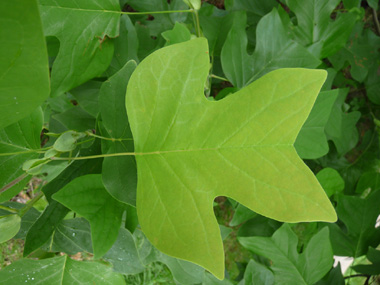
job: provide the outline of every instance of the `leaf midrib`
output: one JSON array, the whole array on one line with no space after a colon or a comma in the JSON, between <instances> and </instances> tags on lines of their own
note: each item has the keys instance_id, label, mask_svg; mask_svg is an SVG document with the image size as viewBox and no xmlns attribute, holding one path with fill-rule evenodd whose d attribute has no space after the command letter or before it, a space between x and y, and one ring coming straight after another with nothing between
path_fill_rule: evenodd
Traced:
<instances>
[{"instance_id":1,"label":"leaf midrib","mask_svg":"<svg viewBox=\"0 0 380 285\"><path fill-rule=\"evenodd\" d=\"M287 147L294 148L294 144L293 143L291 144L262 144L243 146L231 146L223 147L205 148L189 149L167 150L161 150L145 152L144 151L140 152L135 152L134 154L135 156L152 155L158 155L172 153L192 152L213 151L219 151L225 149L242 149L259 148L259 147L263 148L268 147L268 148Z\"/></svg>"}]
</instances>

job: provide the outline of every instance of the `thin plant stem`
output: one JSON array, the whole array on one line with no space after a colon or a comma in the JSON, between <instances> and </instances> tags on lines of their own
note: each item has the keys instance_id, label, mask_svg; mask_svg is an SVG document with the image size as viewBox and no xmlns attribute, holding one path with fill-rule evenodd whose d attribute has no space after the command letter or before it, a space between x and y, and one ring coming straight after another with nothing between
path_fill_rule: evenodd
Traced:
<instances>
[{"instance_id":1,"label":"thin plant stem","mask_svg":"<svg viewBox=\"0 0 380 285\"><path fill-rule=\"evenodd\" d=\"M218 76L213 74L211 74L211 77L217 79L228 82L229 80L223 77Z\"/></svg>"},{"instance_id":2,"label":"thin plant stem","mask_svg":"<svg viewBox=\"0 0 380 285\"><path fill-rule=\"evenodd\" d=\"M125 153L119 153L105 154L88 156L78 157L52 157L49 159L54 160L79 160L94 159L107 157L126 156L134 156L138 154L134 152L127 152Z\"/></svg>"},{"instance_id":3,"label":"thin plant stem","mask_svg":"<svg viewBox=\"0 0 380 285\"><path fill-rule=\"evenodd\" d=\"M21 209L20 210L18 214L21 218L22 217L33 207L36 202L44 196L44 193L41 191L32 199Z\"/></svg>"},{"instance_id":4,"label":"thin plant stem","mask_svg":"<svg viewBox=\"0 0 380 285\"><path fill-rule=\"evenodd\" d=\"M191 9L189 10L174 10L160 11L142 12L123 12L111 11L113 12L128 15L146 15L159 14L163 14L180 13L189 13L194 11Z\"/></svg>"},{"instance_id":5,"label":"thin plant stem","mask_svg":"<svg viewBox=\"0 0 380 285\"><path fill-rule=\"evenodd\" d=\"M0 189L0 193L7 191L9 189L21 181L29 175L26 173L23 174L6 185L4 187Z\"/></svg>"},{"instance_id":6,"label":"thin plant stem","mask_svg":"<svg viewBox=\"0 0 380 285\"><path fill-rule=\"evenodd\" d=\"M84 132L89 136L90 136L101 139L105 140L109 140L114 142L117 141L129 141L134 139L130 138L110 138L97 135L90 132Z\"/></svg>"},{"instance_id":7,"label":"thin plant stem","mask_svg":"<svg viewBox=\"0 0 380 285\"><path fill-rule=\"evenodd\" d=\"M13 213L17 213L19 212L15 209L1 205L0 204L0 209Z\"/></svg>"},{"instance_id":8,"label":"thin plant stem","mask_svg":"<svg viewBox=\"0 0 380 285\"><path fill-rule=\"evenodd\" d=\"M193 12L194 17L195 15L195 21L197 36L199 37L203 36L202 35L200 27L200 23L199 19L198 12L197 10L192 10Z\"/></svg>"},{"instance_id":9,"label":"thin plant stem","mask_svg":"<svg viewBox=\"0 0 380 285\"><path fill-rule=\"evenodd\" d=\"M380 25L379 20L377 16L377 11L374 9L372 9L373 13L373 16L375 24L376 30L378 35L380 36Z\"/></svg>"}]
</instances>

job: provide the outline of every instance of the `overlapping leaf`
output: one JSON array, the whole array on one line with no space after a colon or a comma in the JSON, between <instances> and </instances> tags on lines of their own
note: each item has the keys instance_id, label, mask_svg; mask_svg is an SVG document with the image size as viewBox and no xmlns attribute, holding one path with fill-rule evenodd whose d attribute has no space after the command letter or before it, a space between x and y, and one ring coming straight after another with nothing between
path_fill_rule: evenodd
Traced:
<instances>
[{"instance_id":1,"label":"overlapping leaf","mask_svg":"<svg viewBox=\"0 0 380 285\"><path fill-rule=\"evenodd\" d=\"M92 78L100 75L106 70L112 59L114 47L111 38L118 36L119 28L120 9L118 0L101 1L101 0L92 1L88 0L40 0L40 5L41 15L45 36L53 36L57 37L60 43L60 47L59 52L54 62L51 77L51 96L57 96L83 83Z\"/></svg>"},{"instance_id":2,"label":"overlapping leaf","mask_svg":"<svg viewBox=\"0 0 380 285\"><path fill-rule=\"evenodd\" d=\"M39 153L35 152L40 148L40 134L42 129L43 117L41 109L37 108L36 110L26 117L15 123L1 130L0 131L0 188L3 188L0 194L0 202L7 201L20 192L25 185L29 178L25 177L23 180L21 176L25 173L22 169L23 163L28 160L37 158ZM15 185L12 185L12 181L14 181ZM21 177L20 181L16 180Z\"/></svg>"},{"instance_id":3,"label":"overlapping leaf","mask_svg":"<svg viewBox=\"0 0 380 285\"><path fill-rule=\"evenodd\" d=\"M357 15L354 13L345 13L338 15L337 19L333 21L331 20L330 16L341 0L286 0L285 3L297 17L298 25L292 28L292 30L297 41L304 46L307 46L309 51L317 57L322 59L334 54L345 45L348 39L357 19Z\"/></svg>"},{"instance_id":4,"label":"overlapping leaf","mask_svg":"<svg viewBox=\"0 0 380 285\"><path fill-rule=\"evenodd\" d=\"M380 213L380 207L378 202L380 199L380 191L376 190L364 199L356 196L344 196L342 195L338 201L337 211L339 218L346 226L347 231L340 229L337 224L330 225L331 239L335 255L358 257L366 254L370 246L375 247L380 243L380 228L375 228L376 220Z\"/></svg>"},{"instance_id":5,"label":"overlapping leaf","mask_svg":"<svg viewBox=\"0 0 380 285\"><path fill-rule=\"evenodd\" d=\"M327 228L324 228L311 238L303 253L299 254L297 251L297 237L286 223L281 228L276 231L272 237L251 237L239 238L239 241L243 246L257 254L267 257L272 261L272 266L269 268L273 271L275 280L274 284L313 284L320 280L329 270L333 263L333 254L329 239L329 232Z\"/></svg>"},{"instance_id":6,"label":"overlapping leaf","mask_svg":"<svg viewBox=\"0 0 380 285\"><path fill-rule=\"evenodd\" d=\"M37 2L36 0L17 0L13 1L2 1L0 4L0 40L1 44L0 49L0 129L18 121L33 112L49 95L49 76L48 69L47 52L43 35Z\"/></svg>"},{"instance_id":7,"label":"overlapping leaf","mask_svg":"<svg viewBox=\"0 0 380 285\"><path fill-rule=\"evenodd\" d=\"M197 39L167 47L151 55L138 66L131 78L127 89L126 104L134 140L138 174L137 206L140 223L145 234L156 247L166 253L201 265L221 279L224 274L224 257L220 231L213 213L212 204L215 197L221 195L230 197L262 215L284 221L311 221L316 220L335 221L336 215L324 192L314 176L297 155L293 146L296 137L309 112L326 77L325 72L305 69L287 69L275 71L223 100L212 102L204 98L203 89L208 74L209 64L206 39Z\"/></svg>"},{"instance_id":8,"label":"overlapping leaf","mask_svg":"<svg viewBox=\"0 0 380 285\"><path fill-rule=\"evenodd\" d=\"M125 106L125 94L129 78L136 66L135 61L129 61L124 67L103 84L100 91L99 100L99 105L101 113L103 126L108 137L116 139L112 142L103 140L103 153L112 153L133 152L133 141L131 131L128 122ZM135 206L136 202L136 186L137 182L136 163L133 156L121 156L117 157L106 157L103 162L102 177L104 185L109 193L116 199L122 202Z\"/></svg>"},{"instance_id":9,"label":"overlapping leaf","mask_svg":"<svg viewBox=\"0 0 380 285\"><path fill-rule=\"evenodd\" d=\"M297 138L295 143L295 147L299 156L304 159L315 159L323 156L328 153L329 149L325 132L325 126L330 118L331 111L338 96L339 91L335 90L320 92L309 116L302 128Z\"/></svg>"},{"instance_id":10,"label":"overlapping leaf","mask_svg":"<svg viewBox=\"0 0 380 285\"><path fill-rule=\"evenodd\" d=\"M116 241L121 222L121 218L124 211L124 206L110 195L103 186L101 175L92 174L79 177L74 180L61 189L60 191L53 195L53 200L54 199L87 219L91 225L91 236L95 258L98 258L102 256L111 248L112 244Z\"/></svg>"},{"instance_id":11,"label":"overlapping leaf","mask_svg":"<svg viewBox=\"0 0 380 285\"><path fill-rule=\"evenodd\" d=\"M66 256L61 256L57 257L39 260L23 259L13 263L5 269L0 271L0 280L6 284L27 284L31 283L40 284L79 284L110 284L114 285L125 284L124 279L120 274L116 273L109 267L101 263L95 262L84 262L71 259Z\"/></svg>"},{"instance_id":12,"label":"overlapping leaf","mask_svg":"<svg viewBox=\"0 0 380 285\"><path fill-rule=\"evenodd\" d=\"M247 19L245 12L236 12L233 24L225 42L221 54L221 60L224 73L232 84L237 87L241 88L254 80L275 69L287 67L297 67L316 68L321 62L311 54L303 47L291 39L289 37L278 13L274 8L272 12L263 17L258 24L256 32L257 44L253 54L249 55L247 51L247 37L245 29Z\"/></svg>"}]
</instances>

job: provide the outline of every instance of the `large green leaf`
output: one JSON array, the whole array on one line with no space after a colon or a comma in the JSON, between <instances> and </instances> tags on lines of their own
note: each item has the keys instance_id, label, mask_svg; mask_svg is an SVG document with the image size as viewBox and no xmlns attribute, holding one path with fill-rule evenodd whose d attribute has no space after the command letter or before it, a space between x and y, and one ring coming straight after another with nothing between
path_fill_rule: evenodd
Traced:
<instances>
[{"instance_id":1,"label":"large green leaf","mask_svg":"<svg viewBox=\"0 0 380 285\"><path fill-rule=\"evenodd\" d=\"M37 2L36 0L16 0L12 1L1 1L0 6L0 40L1 44L0 49L0 129L18 121L28 115L38 107L49 96L49 77L47 52L43 35Z\"/></svg>"},{"instance_id":2,"label":"large green leaf","mask_svg":"<svg viewBox=\"0 0 380 285\"><path fill-rule=\"evenodd\" d=\"M123 205L112 197L105 189L102 182L101 175L93 174L83 176L79 177L72 181L52 196L52 198L74 211L88 220L91 226L91 236L95 258L98 258L102 256L110 249L117 238L121 222L122 215L125 209Z\"/></svg>"},{"instance_id":3,"label":"large green leaf","mask_svg":"<svg viewBox=\"0 0 380 285\"><path fill-rule=\"evenodd\" d=\"M60 43L60 47L59 52L54 62L51 77L51 96L57 96L81 84L94 77L99 76L106 70L112 59L114 49L112 41L109 39L118 36L119 28L120 9L118 0L110 0L106 1L96 0L40 0L41 17L43 24L45 36L53 36L57 37Z\"/></svg>"},{"instance_id":4,"label":"large green leaf","mask_svg":"<svg viewBox=\"0 0 380 285\"><path fill-rule=\"evenodd\" d=\"M357 17L356 13L344 13L339 15L335 21L331 20L330 15L340 2L340 0L286 0L285 2L288 7L296 14L298 25L292 28L295 38L303 45L308 47L309 51L319 58L324 58L332 55L345 45L355 24Z\"/></svg>"},{"instance_id":5,"label":"large green leaf","mask_svg":"<svg viewBox=\"0 0 380 285\"><path fill-rule=\"evenodd\" d=\"M315 159L323 156L328 153L329 149L325 132L325 126L330 118L331 111L338 96L339 92L338 90L332 90L328 91L320 92L309 116L302 128L297 138L295 143L295 147L299 156L304 159Z\"/></svg>"},{"instance_id":6,"label":"large green leaf","mask_svg":"<svg viewBox=\"0 0 380 285\"><path fill-rule=\"evenodd\" d=\"M24 172L21 167L25 161L38 158L38 153L36 152L40 147L40 137L43 121L43 116L41 108L37 108L34 112L19 121L8 126L1 130L0 131L0 188L4 187L4 191L0 192L0 202L7 201L20 192L25 185L29 178L27 177L17 183L18 179ZM17 184L12 185L12 182Z\"/></svg>"},{"instance_id":7,"label":"large green leaf","mask_svg":"<svg viewBox=\"0 0 380 285\"><path fill-rule=\"evenodd\" d=\"M296 136L310 111L320 88L326 77L325 71L298 69L283 69L271 73L236 93L220 101L209 101L203 96L204 84L208 76L209 64L207 41L202 38L160 49L148 57L140 64L132 75L127 89L126 104L134 140L138 173L137 206L140 224L148 239L163 252L201 265L221 279L224 275L224 255L220 231L213 212L213 199L218 196L228 196L260 214L279 220L292 222L322 220L331 222L336 220L335 212L315 177L298 156L293 146Z\"/></svg>"},{"instance_id":8,"label":"large green leaf","mask_svg":"<svg viewBox=\"0 0 380 285\"><path fill-rule=\"evenodd\" d=\"M128 82L130 77L136 66L135 61L129 61L123 68L102 84L99 97L99 105L102 118L103 126L108 136L117 140L112 142L103 140L104 149L103 152L108 154L112 153L133 152L133 141L131 131L128 122L125 106L125 95ZM103 162L102 177L104 185L109 193L116 199L122 202L135 206L136 202L136 188L137 182L136 163L133 156L121 156L117 157L106 157Z\"/></svg>"},{"instance_id":9,"label":"large green leaf","mask_svg":"<svg viewBox=\"0 0 380 285\"><path fill-rule=\"evenodd\" d=\"M254 80L275 69L289 67L297 67L316 68L321 62L311 54L303 47L289 38L277 10L273 8L272 12L263 17L257 25L256 38L257 45L253 54L249 55L247 51L247 37L245 29L247 19L245 12L236 12L233 24L222 49L221 56L221 60L224 73L232 84L237 87L241 88Z\"/></svg>"},{"instance_id":10,"label":"large green leaf","mask_svg":"<svg viewBox=\"0 0 380 285\"><path fill-rule=\"evenodd\" d=\"M39 260L24 259L16 261L4 269L0 271L0 279L3 284L27 284L56 285L60 284L64 285L73 284L106 284L111 285L125 284L123 276L115 272L109 267L101 263L95 262L86 262L73 260L65 256L61 256L52 258Z\"/></svg>"},{"instance_id":11,"label":"large green leaf","mask_svg":"<svg viewBox=\"0 0 380 285\"><path fill-rule=\"evenodd\" d=\"M321 279L330 269L333 263L333 252L330 244L328 228L324 228L319 232L313 236L304 250L300 255L297 251L297 237L286 223L281 228L276 231L272 237L251 237L239 238L239 241L243 246L257 254L267 257L272 261L271 270L273 271L275 279L275 284L313 284Z\"/></svg>"}]
</instances>

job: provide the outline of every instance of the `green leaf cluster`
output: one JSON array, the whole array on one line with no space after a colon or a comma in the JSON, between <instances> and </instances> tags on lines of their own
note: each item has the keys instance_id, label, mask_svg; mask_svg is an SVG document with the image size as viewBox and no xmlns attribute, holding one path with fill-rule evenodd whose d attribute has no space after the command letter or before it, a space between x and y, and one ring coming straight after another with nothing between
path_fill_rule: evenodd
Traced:
<instances>
[{"instance_id":1,"label":"green leaf cluster","mask_svg":"<svg viewBox=\"0 0 380 285\"><path fill-rule=\"evenodd\" d=\"M24 258L0 269L0 284L35 282L43 284L341 284L356 281L367 284L379 278L380 152L380 28L377 1L343 0L285 0L281 1L235 0L215 1L167 0L13 0L0 3L0 39L0 243L11 243L13 239L24 239ZM334 266L334 256L347 256L355 260L345 272ZM20 197L28 197L25 204L19 202Z\"/></svg>"}]
</instances>

